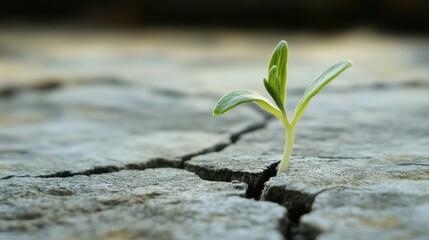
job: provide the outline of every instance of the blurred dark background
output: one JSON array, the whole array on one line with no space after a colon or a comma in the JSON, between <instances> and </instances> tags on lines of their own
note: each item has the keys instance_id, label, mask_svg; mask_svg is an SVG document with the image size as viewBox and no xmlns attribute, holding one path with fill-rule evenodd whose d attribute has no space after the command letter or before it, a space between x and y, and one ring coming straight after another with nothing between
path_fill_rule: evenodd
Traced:
<instances>
[{"instance_id":1,"label":"blurred dark background","mask_svg":"<svg viewBox=\"0 0 429 240\"><path fill-rule=\"evenodd\" d=\"M292 29L327 30L343 29L363 25L386 30L425 33L429 32L429 1L423 0L359 0L300 0L220 0L212 1L190 0L147 0L143 1L131 0L56 1L52 0L30 1L16 0L14 1L3 1L0 10L0 19L2 24L15 23L49 23L68 22L86 25L92 25L114 27L169 26L209 26L220 27Z\"/></svg>"}]
</instances>

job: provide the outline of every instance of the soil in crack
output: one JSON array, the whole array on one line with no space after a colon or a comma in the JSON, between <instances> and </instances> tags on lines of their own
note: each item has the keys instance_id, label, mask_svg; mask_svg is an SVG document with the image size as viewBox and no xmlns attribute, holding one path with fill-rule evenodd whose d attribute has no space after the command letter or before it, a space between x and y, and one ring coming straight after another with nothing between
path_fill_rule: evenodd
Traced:
<instances>
[{"instance_id":1,"label":"soil in crack","mask_svg":"<svg viewBox=\"0 0 429 240\"><path fill-rule=\"evenodd\" d=\"M317 194L309 194L294 190L288 190L283 186L274 186L269 189L267 193L264 197L264 200L274 202L279 204L287 208L288 212L287 216L289 220L289 225L286 226L285 235L286 239L295 240L311 240L316 239L321 232L318 230L309 226L300 224L300 220L301 216L310 212L314 201Z\"/></svg>"},{"instance_id":2,"label":"soil in crack","mask_svg":"<svg viewBox=\"0 0 429 240\"><path fill-rule=\"evenodd\" d=\"M279 163L273 163L262 173L257 174L253 173L235 171L228 169L221 169L215 170L200 166L196 165L186 165L185 170L190 171L195 173L202 179L210 181L225 181L223 182L239 181L248 184L248 186L245 197L254 199L259 200L263 190L265 182L269 180L272 177L276 175L276 167Z\"/></svg>"}]
</instances>

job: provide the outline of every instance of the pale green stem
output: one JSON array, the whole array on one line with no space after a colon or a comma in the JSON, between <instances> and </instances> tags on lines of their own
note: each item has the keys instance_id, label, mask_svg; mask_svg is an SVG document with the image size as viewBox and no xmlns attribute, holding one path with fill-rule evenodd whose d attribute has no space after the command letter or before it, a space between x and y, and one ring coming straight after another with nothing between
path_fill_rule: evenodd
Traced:
<instances>
[{"instance_id":1,"label":"pale green stem","mask_svg":"<svg viewBox=\"0 0 429 240\"><path fill-rule=\"evenodd\" d=\"M277 174L278 175L285 172L287 170L292 153L293 149L294 142L295 128L295 124L293 124L285 123L286 141L282 160L279 165L278 169Z\"/></svg>"}]
</instances>

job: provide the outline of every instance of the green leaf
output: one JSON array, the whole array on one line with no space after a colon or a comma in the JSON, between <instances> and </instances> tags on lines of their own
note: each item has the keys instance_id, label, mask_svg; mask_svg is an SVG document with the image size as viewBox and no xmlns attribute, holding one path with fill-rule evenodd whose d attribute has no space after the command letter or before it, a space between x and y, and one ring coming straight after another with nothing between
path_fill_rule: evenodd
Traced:
<instances>
[{"instance_id":1,"label":"green leaf","mask_svg":"<svg viewBox=\"0 0 429 240\"><path fill-rule=\"evenodd\" d=\"M266 89L270 95L273 99L276 104L281 111L284 111L284 105L281 99L279 89L280 82L276 75L277 70L277 66L273 66L270 71L268 80L264 79L264 85Z\"/></svg>"},{"instance_id":2,"label":"green leaf","mask_svg":"<svg viewBox=\"0 0 429 240\"><path fill-rule=\"evenodd\" d=\"M277 76L277 66L275 65L274 64L269 72L268 77L268 81L272 87L276 90L276 96L279 96L280 92L279 89L280 91L281 84L279 78Z\"/></svg>"},{"instance_id":3,"label":"green leaf","mask_svg":"<svg viewBox=\"0 0 429 240\"><path fill-rule=\"evenodd\" d=\"M259 94L251 90L243 89L241 90L236 90L225 95L218 101L213 111L213 115L220 115L239 105L243 103L250 102L255 102L265 110L271 113L277 117L277 118L282 119L282 115L279 109L270 103L271 102Z\"/></svg>"},{"instance_id":4,"label":"green leaf","mask_svg":"<svg viewBox=\"0 0 429 240\"><path fill-rule=\"evenodd\" d=\"M305 91L301 100L295 110L295 115L293 121L295 123L301 118L305 111L312 98L317 94L330 82L334 79L345 70L349 67L352 66L352 62L349 60L344 60L333 65L319 75L308 87Z\"/></svg>"},{"instance_id":5,"label":"green leaf","mask_svg":"<svg viewBox=\"0 0 429 240\"><path fill-rule=\"evenodd\" d=\"M279 80L280 84L278 85L278 89L281 101L282 101L282 105L284 105L286 97L286 85L287 71L287 67L288 47L287 42L282 40L279 43L274 50L271 57L268 69L269 69L269 73L271 71L273 66L277 67L276 75Z\"/></svg>"}]
</instances>

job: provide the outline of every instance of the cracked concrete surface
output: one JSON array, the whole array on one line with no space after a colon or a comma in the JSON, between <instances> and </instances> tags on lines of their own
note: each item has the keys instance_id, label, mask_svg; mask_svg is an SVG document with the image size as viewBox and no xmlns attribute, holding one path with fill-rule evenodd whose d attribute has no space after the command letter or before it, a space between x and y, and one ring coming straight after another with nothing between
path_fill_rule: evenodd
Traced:
<instances>
[{"instance_id":1,"label":"cracked concrete surface","mask_svg":"<svg viewBox=\"0 0 429 240\"><path fill-rule=\"evenodd\" d=\"M48 31L23 31L3 30L0 40L0 49L10 49L0 59L0 239L316 239L424 239L428 234L429 174L428 75L425 57L429 49L425 38L401 38L360 30L328 37L269 33L264 37L250 33L214 32L204 37L197 32L182 32L104 33ZM289 172L275 177L275 169L283 151L284 131L276 119L270 119L253 105L241 106L225 116L213 117L210 112L220 94L236 88L250 88L263 92L261 79L265 74L266 61L275 43L285 37L290 45L288 108L293 109L307 83L326 65L343 57L351 58L356 66L317 96L298 125L294 153ZM174 46L162 36L175 36ZM97 45L102 38L105 45Z\"/></svg>"},{"instance_id":2,"label":"cracked concrete surface","mask_svg":"<svg viewBox=\"0 0 429 240\"><path fill-rule=\"evenodd\" d=\"M245 237L251 239L283 239L279 230L285 222L284 217L286 209L268 201L263 203L243 198L247 186L242 183L230 183L203 181L194 174L180 169L163 168L140 171L122 171L114 173L86 176L77 176L66 178L12 178L0 182L2 193L0 200L0 239L107 239L113 236L118 238L181 239L233 239Z\"/></svg>"},{"instance_id":3,"label":"cracked concrete surface","mask_svg":"<svg viewBox=\"0 0 429 240\"><path fill-rule=\"evenodd\" d=\"M224 118L213 118L209 110L214 106L215 100L186 96L180 97L159 95L143 89L136 89L131 86L119 86L107 84L100 86L87 86L63 88L43 94L33 93L21 95L0 104L0 111L3 117L0 132L0 156L2 160L0 167L0 177L13 176L30 176L51 175L60 172L70 172L70 175L94 171L104 171L100 168L125 169L135 168L140 169L159 166L172 167L180 167L183 158L214 150L230 143L231 137L253 126L261 124L265 121L263 116L248 107L240 109L238 113Z\"/></svg>"}]
</instances>

